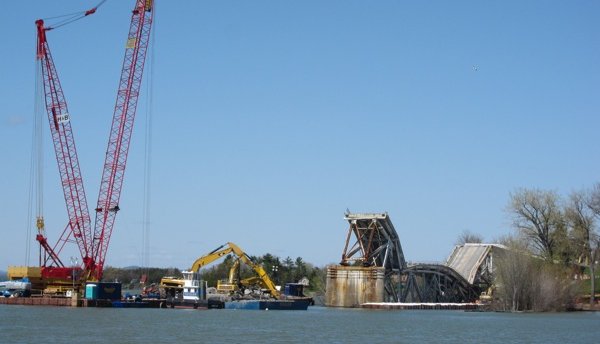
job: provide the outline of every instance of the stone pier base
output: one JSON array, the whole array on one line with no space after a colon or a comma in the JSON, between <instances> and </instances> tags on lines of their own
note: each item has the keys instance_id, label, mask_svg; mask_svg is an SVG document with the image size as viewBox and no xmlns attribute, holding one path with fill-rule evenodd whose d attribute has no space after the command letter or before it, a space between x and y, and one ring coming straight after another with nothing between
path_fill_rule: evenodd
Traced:
<instances>
[{"instance_id":1,"label":"stone pier base","mask_svg":"<svg viewBox=\"0 0 600 344\"><path fill-rule=\"evenodd\" d=\"M360 305L367 303L376 303L384 301L384 285L385 269L378 267L333 266L328 266L327 271L325 305L331 307L360 307Z\"/></svg>"}]
</instances>

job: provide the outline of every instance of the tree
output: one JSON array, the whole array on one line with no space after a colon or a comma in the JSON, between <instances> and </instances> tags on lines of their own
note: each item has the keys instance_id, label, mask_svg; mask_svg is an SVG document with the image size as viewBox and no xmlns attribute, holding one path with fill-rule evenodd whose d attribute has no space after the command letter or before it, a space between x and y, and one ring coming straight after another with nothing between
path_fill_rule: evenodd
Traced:
<instances>
[{"instance_id":1,"label":"tree","mask_svg":"<svg viewBox=\"0 0 600 344\"><path fill-rule=\"evenodd\" d=\"M201 268L199 272L201 279L207 282L208 286L216 286L218 281L227 278L230 270L234 263L237 258L230 254L229 254L224 257L223 262L210 264Z\"/></svg>"},{"instance_id":2,"label":"tree","mask_svg":"<svg viewBox=\"0 0 600 344\"><path fill-rule=\"evenodd\" d=\"M600 254L600 237L597 232L596 221L600 216L600 184L597 184L588 192L583 191L571 193L571 201L568 210L568 216L572 229L573 240L579 254L579 262L586 262L589 268L591 281L590 292L590 303L595 304L595 267Z\"/></svg>"},{"instance_id":3,"label":"tree","mask_svg":"<svg viewBox=\"0 0 600 344\"><path fill-rule=\"evenodd\" d=\"M307 272L306 265L301 257L297 257L295 263L296 268L294 270L293 279L296 283L297 282L304 277L307 277Z\"/></svg>"},{"instance_id":4,"label":"tree","mask_svg":"<svg viewBox=\"0 0 600 344\"><path fill-rule=\"evenodd\" d=\"M295 271L294 260L290 257L288 256L283 260L281 268L280 277L280 283L284 284L290 282L297 282L295 281L294 280L294 269Z\"/></svg>"},{"instance_id":5,"label":"tree","mask_svg":"<svg viewBox=\"0 0 600 344\"><path fill-rule=\"evenodd\" d=\"M497 293L503 304L503 309L509 309L514 312L531 308L531 296L532 272L533 268L532 259L526 251L526 248L522 241L510 236L502 238L501 242L508 248L497 260L495 273L496 277L496 284L498 287Z\"/></svg>"},{"instance_id":6,"label":"tree","mask_svg":"<svg viewBox=\"0 0 600 344\"><path fill-rule=\"evenodd\" d=\"M566 239L566 232L559 197L555 192L536 189L520 189L510 195L511 200L507 210L513 215L513 226L526 240L536 253L548 260L555 259Z\"/></svg>"},{"instance_id":7,"label":"tree","mask_svg":"<svg viewBox=\"0 0 600 344\"><path fill-rule=\"evenodd\" d=\"M467 230L464 230L459 236L456 241L456 245L461 245L469 243L482 243L483 241L483 237L479 234L473 233Z\"/></svg>"},{"instance_id":8,"label":"tree","mask_svg":"<svg viewBox=\"0 0 600 344\"><path fill-rule=\"evenodd\" d=\"M568 276L568 269L563 265L553 263L531 255L525 243L518 238L508 236L501 241L508 249L501 252L495 259L496 263L495 267L496 283L497 288L496 293L503 309L508 309L512 311L532 310L537 311L560 311L570 308L574 299L574 293L573 284Z\"/></svg>"},{"instance_id":9,"label":"tree","mask_svg":"<svg viewBox=\"0 0 600 344\"><path fill-rule=\"evenodd\" d=\"M153 283L159 283L161 278L165 276L180 276L181 274L180 270L176 268L143 268L139 267L123 268L119 268L108 266L104 268L103 281L119 281L123 283L128 284L130 289L133 289L138 286L142 275L146 275L146 285L149 285Z\"/></svg>"}]
</instances>

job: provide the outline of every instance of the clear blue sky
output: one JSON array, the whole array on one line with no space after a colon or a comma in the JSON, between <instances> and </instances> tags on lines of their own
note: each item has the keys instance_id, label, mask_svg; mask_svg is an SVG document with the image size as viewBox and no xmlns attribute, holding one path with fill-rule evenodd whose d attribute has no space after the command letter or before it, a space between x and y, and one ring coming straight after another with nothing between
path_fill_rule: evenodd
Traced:
<instances>
[{"instance_id":1,"label":"clear blue sky","mask_svg":"<svg viewBox=\"0 0 600 344\"><path fill-rule=\"evenodd\" d=\"M348 226L342 217L346 207L354 212L388 212L398 232L407 260L444 261L460 231L471 230L491 241L512 230L505 208L511 192L520 187L537 187L565 194L599 182L600 74L600 1L165 1L157 0L153 70L151 74L154 87L150 216L151 266L187 268L196 257L230 240L255 256L269 252L284 258L300 256L317 265L339 262ZM0 269L25 263L27 216L27 197L35 76L35 19L91 8L98 1L13 1L3 6L0 23L2 50L0 68L0 210ZM93 16L47 34L68 103L90 206L95 203L133 1L108 0ZM145 94L139 107L119 213L108 254L108 266L141 265L145 105ZM45 213L48 239L55 241L68 219L45 120ZM32 240L32 264L36 262L37 244Z\"/></svg>"}]
</instances>

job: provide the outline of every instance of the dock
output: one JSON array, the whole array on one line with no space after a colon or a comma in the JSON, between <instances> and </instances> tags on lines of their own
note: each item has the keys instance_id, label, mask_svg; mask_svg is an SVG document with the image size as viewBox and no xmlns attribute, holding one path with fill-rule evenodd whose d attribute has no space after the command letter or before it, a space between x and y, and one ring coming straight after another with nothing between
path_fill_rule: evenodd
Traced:
<instances>
[{"instance_id":1,"label":"dock","mask_svg":"<svg viewBox=\"0 0 600 344\"><path fill-rule=\"evenodd\" d=\"M138 302L127 300L102 300L74 299L67 297L43 297L0 297L0 304L11 305L41 306L70 307L99 307L106 308L110 307L115 308L167 308L167 304L166 300L154 299L145 300Z\"/></svg>"},{"instance_id":2,"label":"dock","mask_svg":"<svg viewBox=\"0 0 600 344\"><path fill-rule=\"evenodd\" d=\"M395 310L483 310L483 305L475 303L389 303L385 303L365 303L360 305L360 308L372 309Z\"/></svg>"},{"instance_id":3,"label":"dock","mask_svg":"<svg viewBox=\"0 0 600 344\"><path fill-rule=\"evenodd\" d=\"M72 306L72 298L58 297L0 297L0 304L15 305L20 305L43 306L59 306L70 307Z\"/></svg>"}]
</instances>

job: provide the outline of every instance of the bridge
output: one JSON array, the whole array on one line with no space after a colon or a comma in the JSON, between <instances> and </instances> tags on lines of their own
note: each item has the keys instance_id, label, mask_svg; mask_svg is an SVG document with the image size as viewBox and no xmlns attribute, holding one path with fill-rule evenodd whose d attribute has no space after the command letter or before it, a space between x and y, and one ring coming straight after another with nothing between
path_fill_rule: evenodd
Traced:
<instances>
[{"instance_id":1,"label":"bridge","mask_svg":"<svg viewBox=\"0 0 600 344\"><path fill-rule=\"evenodd\" d=\"M488 244L472 244L456 245L445 264L420 263L407 263L404 256L400 239L387 213L354 213L346 212L345 217L349 225L340 264L328 267L325 302L326 306L347 307L357 307L364 303L375 302L430 302L439 303L443 302L462 303L474 301L491 286L491 274L493 270L493 258L496 252L506 250L502 245Z\"/></svg>"}]
</instances>

